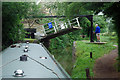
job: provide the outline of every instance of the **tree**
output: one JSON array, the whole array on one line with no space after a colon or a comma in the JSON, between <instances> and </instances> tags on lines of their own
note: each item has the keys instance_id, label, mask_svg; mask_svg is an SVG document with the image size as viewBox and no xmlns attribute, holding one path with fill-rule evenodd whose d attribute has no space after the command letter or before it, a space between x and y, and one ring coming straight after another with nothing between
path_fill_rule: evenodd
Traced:
<instances>
[{"instance_id":1,"label":"tree","mask_svg":"<svg viewBox=\"0 0 120 80\"><path fill-rule=\"evenodd\" d=\"M94 14L99 14L97 13L102 12L106 15L108 16L106 17L112 17L113 21L114 20L113 24L114 22L115 26L118 38L118 55L119 63L118 64L119 68L118 66L118 71L120 71L120 26L119 28L120 23L119 25L120 19L120 12L119 14L120 8L120 2L107 2L109 3L100 2L102 3L98 2L93 2L95 3L81 3L81 7L79 6L80 7L78 8L84 7L85 10L92 12L94 11ZM77 10L75 11L80 11L78 10ZM79 4L78 2L77 4ZM74 9L76 9L75 7Z\"/></svg>"},{"instance_id":2,"label":"tree","mask_svg":"<svg viewBox=\"0 0 120 80\"><path fill-rule=\"evenodd\" d=\"M114 23L115 25L118 38L118 57L119 61L118 66L118 70L120 73L120 26L119 28L120 22L120 12L119 14L120 8L120 2L116 2L118 3L112 3L114 4L108 3L110 4L105 4L105 8L106 8L104 12L104 14L105 12L108 16L113 17Z\"/></svg>"},{"instance_id":3,"label":"tree","mask_svg":"<svg viewBox=\"0 0 120 80\"><path fill-rule=\"evenodd\" d=\"M108 28L107 24L108 26L108 22L107 22L105 17L103 16L96 15L94 16L93 17L94 26L95 24L99 24L99 25L101 29L101 33L108 31L105 29Z\"/></svg>"},{"instance_id":4,"label":"tree","mask_svg":"<svg viewBox=\"0 0 120 80\"><path fill-rule=\"evenodd\" d=\"M24 36L23 23L22 25L21 21L27 14L28 10L30 6L30 4L28 3L18 2L14 3L16 2L12 2L10 3L4 2L2 5L2 25L3 23L2 28L2 45L3 47L1 48L4 48L10 45L19 40L23 40Z\"/></svg>"},{"instance_id":5,"label":"tree","mask_svg":"<svg viewBox=\"0 0 120 80\"><path fill-rule=\"evenodd\" d=\"M118 53L119 57L118 55L119 61L119 65L117 66L120 66L120 30L119 24L120 20L120 12L119 14L120 8L120 2L110 2L106 3L102 2L96 2L92 3L78 3L76 4L81 4L81 5L81 8L80 6L78 7L81 9L82 6L83 8L84 7L85 10L92 12L94 12L94 14L98 14L99 12L103 12L107 17L111 17L114 21L112 22L115 24L115 28L117 33L118 39ZM119 67L118 71L120 71L120 67ZM75 6L74 9L76 9ZM72 3L75 4L77 3ZM75 10L78 11L79 11L79 10Z\"/></svg>"},{"instance_id":6,"label":"tree","mask_svg":"<svg viewBox=\"0 0 120 80\"><path fill-rule=\"evenodd\" d=\"M118 71L120 71L120 26L119 28L120 22L120 12L119 14L120 8L120 2L111 2L107 3L90 3L90 5L86 7L90 10L96 11L94 12L97 13L101 11L106 15L108 16L106 17L111 17L113 20L114 25L115 23L115 28L117 33L118 39L118 62L119 60L118 67ZM94 6L96 7L93 7Z\"/></svg>"},{"instance_id":7,"label":"tree","mask_svg":"<svg viewBox=\"0 0 120 80\"><path fill-rule=\"evenodd\" d=\"M30 29L34 24L37 20L38 23L40 20L33 17L36 16L44 15L43 10L41 7L42 7L40 4L36 5L36 3L28 3L30 4L29 7L27 15L25 17L25 22L26 20L29 26Z\"/></svg>"},{"instance_id":8,"label":"tree","mask_svg":"<svg viewBox=\"0 0 120 80\"><path fill-rule=\"evenodd\" d=\"M120 24L120 12L119 14L120 8L120 2L91 2L87 3L81 2L83 3L73 2L70 2L66 3L58 3L54 4L56 5L55 9L57 10L59 16L60 15L65 15L69 17L69 16L80 15L85 15L90 14L88 15L93 14L91 15L96 14L100 13L98 12L103 12L106 17L109 17L113 19L113 23L114 23L118 38L118 53L119 57L118 55L119 61L119 69L118 69L120 72L120 26L119 28ZM81 22L81 26L85 26L82 28L87 28L87 24L89 23L85 23L85 24L83 23L88 21L85 19L81 19L80 22L81 20L80 24ZM100 21L99 23L103 26L107 26L105 25L106 23L101 20L101 22L100 19L103 19L99 17L95 20L99 19L98 20ZM69 36L72 35L71 33ZM75 35L78 36L78 35L79 34ZM62 9L64 10L61 10Z\"/></svg>"}]
</instances>

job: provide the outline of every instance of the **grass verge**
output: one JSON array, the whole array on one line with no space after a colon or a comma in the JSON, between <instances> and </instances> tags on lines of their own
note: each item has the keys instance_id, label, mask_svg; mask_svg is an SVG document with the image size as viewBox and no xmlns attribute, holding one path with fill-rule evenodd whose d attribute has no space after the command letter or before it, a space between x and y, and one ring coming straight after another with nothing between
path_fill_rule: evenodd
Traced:
<instances>
[{"instance_id":1,"label":"grass verge","mask_svg":"<svg viewBox=\"0 0 120 80\"><path fill-rule=\"evenodd\" d=\"M32 43L37 39L25 38L24 37L24 41L30 41L28 42Z\"/></svg>"},{"instance_id":2,"label":"grass verge","mask_svg":"<svg viewBox=\"0 0 120 80\"><path fill-rule=\"evenodd\" d=\"M102 44L104 45L92 44L88 44L84 42L80 41L76 41L76 57L77 55L76 61L74 65L75 66L72 71L72 78L86 78L86 74L85 69L88 68L90 69L90 75L93 76L94 76L93 72L93 68L96 60L97 59L105 54L109 53L109 51L110 51L116 48L117 47L114 47L112 43ZM94 53L93 54L93 58L91 60L90 56L90 52Z\"/></svg>"}]
</instances>

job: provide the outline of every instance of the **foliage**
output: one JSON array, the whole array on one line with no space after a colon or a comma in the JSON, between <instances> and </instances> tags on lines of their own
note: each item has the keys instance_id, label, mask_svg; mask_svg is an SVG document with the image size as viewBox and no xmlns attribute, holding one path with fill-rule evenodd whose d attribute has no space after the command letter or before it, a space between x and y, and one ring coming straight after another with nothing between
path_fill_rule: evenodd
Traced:
<instances>
[{"instance_id":1,"label":"foliage","mask_svg":"<svg viewBox=\"0 0 120 80\"><path fill-rule=\"evenodd\" d=\"M24 17L27 16L27 12L29 12L28 10L30 7L30 3L16 2L17 3L13 2L9 3L5 2L2 4L2 23L3 21L2 25L3 23L2 28L2 44L3 48L4 48L15 42L17 42L19 40L23 40L24 36L23 24L21 22Z\"/></svg>"},{"instance_id":2,"label":"foliage","mask_svg":"<svg viewBox=\"0 0 120 80\"><path fill-rule=\"evenodd\" d=\"M119 57L120 58L120 26L119 28L120 16L119 12L120 10L120 2L106 2L108 3L101 2L97 2L91 3L93 2L87 3L82 2L82 3L75 2L71 3L73 2L70 2L66 3L57 3L60 5L64 4L62 5L65 7L59 6L57 6L58 11L60 12L61 8L64 8L62 9L66 11L61 11L61 12L60 14L69 16L78 15L83 15L90 14L88 15L93 14L98 14L99 12L103 12L106 19L107 18L109 17L112 18L113 21L111 21L115 24L110 24L110 23L107 25L106 25L107 23L103 20L105 20L102 16L101 18L97 17L96 19L94 18L96 20L95 23L97 22L97 24L98 23L104 27L103 30L101 31L105 32L106 31L106 27L103 26L106 26L108 26L110 31L113 30L114 30L115 27L117 33L118 39L118 43ZM88 30L85 30L90 25L86 25L89 23L85 23L83 22L87 22L85 18L84 20L79 20L82 22L80 22L82 27L83 27L84 30L82 32L83 33L87 31ZM112 26L111 30L110 30L110 26ZM119 58L119 61L120 61L120 59ZM98 22L96 21L100 21ZM77 38L77 35L76 36Z\"/></svg>"},{"instance_id":3,"label":"foliage","mask_svg":"<svg viewBox=\"0 0 120 80\"><path fill-rule=\"evenodd\" d=\"M28 23L30 29L34 24L34 23L38 23L39 25L39 23L42 19L43 18L39 19L37 17L37 19L33 17L38 16L46 15L42 12L44 12L44 10L40 4L38 5L35 4L37 3L29 3L29 8L27 12L27 15L26 15L24 20Z\"/></svg>"},{"instance_id":4,"label":"foliage","mask_svg":"<svg viewBox=\"0 0 120 80\"><path fill-rule=\"evenodd\" d=\"M66 50L67 49L72 49L73 41L85 40L79 36L82 35L89 35L90 31L89 32L90 28L90 21L86 18L84 17L79 19L81 27L84 29L76 31L75 31L59 37L55 37L57 38L51 40L50 44L50 48L48 49L52 52L51 53L55 55L55 57L62 65L68 72L71 72L67 70L69 70L69 67L66 68L64 64L63 64L63 60L65 60L59 55L63 55L65 57L66 54L64 53L68 53L68 54L66 55L71 55L72 50ZM86 9L86 5L89 5L85 3L79 3L75 2L77 3L56 3L52 4L49 6L47 6L47 7L52 9L56 11L56 15L66 15L69 17L66 17L70 19L73 18L68 16L79 15L85 15L89 14L87 15L93 14L93 11L90 11ZM106 21L105 17L103 16L95 16L93 17L94 19L94 30L95 28L95 23L101 24L101 25L103 28L106 27L107 22ZM66 58L67 60L64 61L64 63L68 64L66 61L69 60L70 60L71 57L69 56L69 58ZM66 51L69 51L69 53L68 52ZM70 64L71 64L73 63L69 63ZM53 10L52 12L54 12ZM61 59L62 61L60 61Z\"/></svg>"},{"instance_id":5,"label":"foliage","mask_svg":"<svg viewBox=\"0 0 120 80\"><path fill-rule=\"evenodd\" d=\"M115 32L115 25L113 23L109 23L108 26L109 26L108 29L108 33L111 34L111 32Z\"/></svg>"},{"instance_id":6,"label":"foliage","mask_svg":"<svg viewBox=\"0 0 120 80\"><path fill-rule=\"evenodd\" d=\"M56 45L52 44L52 46L54 46L54 48L50 46L50 49L49 49L50 51L54 55L55 59L57 59L57 61L63 66L64 69L71 75L71 72L72 72L72 66L73 66L73 63L72 63L72 46L67 46L65 48L63 48L64 46L60 44L59 46L57 44ZM55 43L57 43L56 41ZM56 46L57 45L57 46ZM69 62L69 63L68 63Z\"/></svg>"},{"instance_id":7,"label":"foliage","mask_svg":"<svg viewBox=\"0 0 120 80\"><path fill-rule=\"evenodd\" d=\"M50 6L52 9L53 7L55 11L56 9L56 15L64 15L68 16L69 19L74 18L69 16L84 15L93 15L94 14L93 10L96 11L93 9L94 7L92 6L101 6L104 4L102 3L96 5L95 3L87 3L81 2L83 3L77 2L72 2L68 3L70 2L66 3L62 2L61 3L57 2L59 3L55 3ZM94 26L94 30L95 28L96 27L94 25L96 24L96 23L100 24L102 30L101 31L105 32L106 30L107 25L108 23L106 21L106 17L102 16L95 16L93 17L94 23L93 27ZM84 17L79 19L80 23L80 25L81 25L83 29L82 28L81 33L89 36L89 34L88 34L90 31L90 21L86 18ZM98 12L98 11L95 12L99 13Z\"/></svg>"},{"instance_id":8,"label":"foliage","mask_svg":"<svg viewBox=\"0 0 120 80\"><path fill-rule=\"evenodd\" d=\"M42 10L41 5L36 5L36 3L28 3L30 4L29 7L27 17L37 16L44 15Z\"/></svg>"},{"instance_id":9,"label":"foliage","mask_svg":"<svg viewBox=\"0 0 120 80\"><path fill-rule=\"evenodd\" d=\"M55 15L64 15L65 11L65 10L67 6L66 7L67 4L68 3L56 2L54 3L49 3L45 4L45 7L50 10L51 10L52 14Z\"/></svg>"},{"instance_id":10,"label":"foliage","mask_svg":"<svg viewBox=\"0 0 120 80\"><path fill-rule=\"evenodd\" d=\"M76 61L74 65L75 67L73 69L72 74L72 78L86 78L86 74L85 69L88 68L90 69L90 75L93 76L94 76L93 69L95 62L96 59L104 55L105 54L109 53L110 49L111 50L116 48L112 46L114 45L110 43L101 45L94 44L90 44L80 41L76 41L76 57L77 55ZM93 58L91 60L90 56L90 52L94 53L93 54Z\"/></svg>"},{"instance_id":11,"label":"foliage","mask_svg":"<svg viewBox=\"0 0 120 80\"><path fill-rule=\"evenodd\" d=\"M62 35L64 36L57 37L53 39L50 40L50 43L49 50L55 57L67 72L71 75L73 63L72 60L72 49L73 41L79 40L83 40L82 39L79 34L78 35L79 29L78 31L72 32L68 34ZM71 33L78 34L77 37Z\"/></svg>"},{"instance_id":12,"label":"foliage","mask_svg":"<svg viewBox=\"0 0 120 80\"><path fill-rule=\"evenodd\" d=\"M107 30L108 26L107 28L108 22L107 23L106 18L103 16L95 15L97 16L93 16L93 22L99 25L101 29L101 33L106 32L107 32ZM95 25L95 24L94 23L94 25Z\"/></svg>"},{"instance_id":13,"label":"foliage","mask_svg":"<svg viewBox=\"0 0 120 80\"><path fill-rule=\"evenodd\" d=\"M108 16L113 17L114 22L116 29L116 30L118 37L118 48L119 62L119 66L120 64L120 26L119 28L120 16L119 12L120 10L120 2L116 3L114 3L111 5L112 4L107 4L104 6L110 6L106 8L105 12ZM120 71L120 66L118 70Z\"/></svg>"},{"instance_id":14,"label":"foliage","mask_svg":"<svg viewBox=\"0 0 120 80\"><path fill-rule=\"evenodd\" d=\"M120 13L119 15L120 7L120 2L111 2L107 3L91 3L91 7L94 5L92 4L97 5L99 6L92 8L94 9L90 9L95 11L97 11L95 12L102 11L104 13L106 13L104 14L108 16L106 17L112 17L113 21L114 19L113 23L115 24L115 28L117 33L118 39L118 50L119 60L118 58L119 62L119 65L117 66L120 66L120 26L119 28L120 23L119 25L120 19ZM120 67L118 67L119 69L118 70L120 71ZM89 5L89 7L90 7L90 6Z\"/></svg>"}]
</instances>

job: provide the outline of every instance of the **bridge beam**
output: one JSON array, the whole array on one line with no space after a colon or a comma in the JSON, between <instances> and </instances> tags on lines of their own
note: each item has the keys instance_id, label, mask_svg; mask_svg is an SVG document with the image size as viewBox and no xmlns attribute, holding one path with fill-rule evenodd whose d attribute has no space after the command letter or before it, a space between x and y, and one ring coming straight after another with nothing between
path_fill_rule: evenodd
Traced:
<instances>
[{"instance_id":1,"label":"bridge beam","mask_svg":"<svg viewBox=\"0 0 120 80\"><path fill-rule=\"evenodd\" d=\"M67 16L28 16L25 18L63 18L61 17L65 18L63 17L69 17ZM75 15L77 16L68 16L70 17L89 17L93 15Z\"/></svg>"},{"instance_id":2,"label":"bridge beam","mask_svg":"<svg viewBox=\"0 0 120 80\"><path fill-rule=\"evenodd\" d=\"M63 35L76 30L80 30L75 28L71 27L73 28L70 28L60 31L59 32L48 35L46 35L48 36L40 40L40 42L46 42L46 40L49 40L56 37Z\"/></svg>"}]
</instances>

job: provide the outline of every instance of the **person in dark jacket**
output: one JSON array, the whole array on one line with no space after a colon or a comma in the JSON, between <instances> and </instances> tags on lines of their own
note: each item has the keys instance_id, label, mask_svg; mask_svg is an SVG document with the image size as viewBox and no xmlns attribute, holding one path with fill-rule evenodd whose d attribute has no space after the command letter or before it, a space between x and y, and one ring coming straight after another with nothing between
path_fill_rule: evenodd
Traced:
<instances>
[{"instance_id":1,"label":"person in dark jacket","mask_svg":"<svg viewBox=\"0 0 120 80\"><path fill-rule=\"evenodd\" d=\"M96 24L96 31L95 31L97 38L97 42L100 42L100 26L99 28L98 24Z\"/></svg>"}]
</instances>

